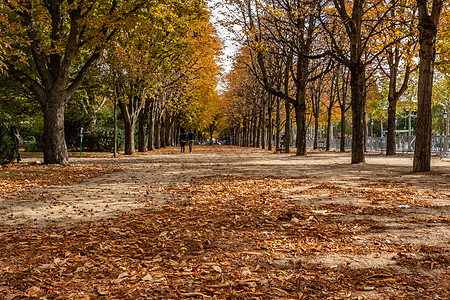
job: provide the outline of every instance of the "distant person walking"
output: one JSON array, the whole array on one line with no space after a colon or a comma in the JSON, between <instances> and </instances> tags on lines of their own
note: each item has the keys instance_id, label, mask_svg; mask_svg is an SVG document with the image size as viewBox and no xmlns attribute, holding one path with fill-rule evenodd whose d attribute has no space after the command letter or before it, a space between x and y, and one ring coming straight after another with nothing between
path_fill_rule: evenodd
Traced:
<instances>
[{"instance_id":1,"label":"distant person walking","mask_svg":"<svg viewBox=\"0 0 450 300\"><path fill-rule=\"evenodd\" d=\"M191 131L193 130L189 130L189 132L187 136L188 143L189 147L189 153L192 153L193 146L195 138L195 134Z\"/></svg>"},{"instance_id":2,"label":"distant person walking","mask_svg":"<svg viewBox=\"0 0 450 300\"><path fill-rule=\"evenodd\" d=\"M181 153L184 153L185 152L185 148L187 140L187 136L185 131L183 129L182 131L179 138L181 147Z\"/></svg>"}]
</instances>

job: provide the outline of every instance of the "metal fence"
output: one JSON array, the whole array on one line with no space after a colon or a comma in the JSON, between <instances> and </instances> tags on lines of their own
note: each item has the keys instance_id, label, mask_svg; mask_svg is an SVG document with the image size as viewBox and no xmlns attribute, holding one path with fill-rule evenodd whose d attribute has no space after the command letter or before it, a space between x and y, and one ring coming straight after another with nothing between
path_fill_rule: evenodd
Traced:
<instances>
[{"instance_id":1,"label":"metal fence","mask_svg":"<svg viewBox=\"0 0 450 300\"><path fill-rule=\"evenodd\" d=\"M450 136L445 137L443 134L439 136L433 136L432 141L431 150L433 154L442 156L446 156L450 155ZM369 152L385 154L386 150L387 138L385 137L372 137L368 136L366 140L366 150ZM396 153L414 153L415 142L416 136L397 136L396 139ZM340 138L330 139L330 150L340 150ZM345 138L345 149L350 151L352 142L351 138ZM318 148L325 148L326 139L318 139ZM313 139L307 139L307 147L313 148ZM447 146L445 149L445 140L447 142Z\"/></svg>"}]
</instances>

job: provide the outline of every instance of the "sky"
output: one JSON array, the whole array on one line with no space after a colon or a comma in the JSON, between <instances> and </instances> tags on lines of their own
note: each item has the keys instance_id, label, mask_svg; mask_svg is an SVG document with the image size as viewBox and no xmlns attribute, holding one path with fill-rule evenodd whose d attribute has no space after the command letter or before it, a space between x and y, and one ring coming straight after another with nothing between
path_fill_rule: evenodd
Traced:
<instances>
[{"instance_id":1,"label":"sky","mask_svg":"<svg viewBox=\"0 0 450 300\"><path fill-rule=\"evenodd\" d=\"M226 8L224 6L224 1L216 0L210 0L206 2L212 14L212 23L214 24L219 35L222 40L224 47L224 53L221 58L223 68L225 73L230 71L232 63L232 58L238 48L232 40L232 34L225 28L219 23L225 19L224 12Z\"/></svg>"}]
</instances>

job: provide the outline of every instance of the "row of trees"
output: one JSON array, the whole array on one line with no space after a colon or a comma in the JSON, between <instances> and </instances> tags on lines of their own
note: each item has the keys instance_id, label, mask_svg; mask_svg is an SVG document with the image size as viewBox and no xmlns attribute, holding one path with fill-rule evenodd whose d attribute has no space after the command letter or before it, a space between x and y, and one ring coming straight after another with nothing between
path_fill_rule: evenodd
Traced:
<instances>
[{"instance_id":1,"label":"row of trees","mask_svg":"<svg viewBox=\"0 0 450 300\"><path fill-rule=\"evenodd\" d=\"M257 132L257 122L265 123L265 117L258 121L256 115L272 114L271 110L276 109L276 127L278 137L282 120L280 100L284 102L285 133L287 143L291 134L290 115L293 108L295 118L297 155L306 155L307 124L313 120L317 126L320 115L325 112L329 134L333 117L340 115L341 135L345 134L345 112L351 108L352 163L364 163L367 112L368 100L379 98L386 89L388 120L388 155L395 155L395 134L397 103L407 90L409 78L416 71L418 75L417 106L417 133L413 171L426 171L430 170L431 144L431 113L433 77L435 64L436 44L440 51L439 62L443 74L448 76L448 42L449 11L442 0L394 0L314 1L292 0L229 0L229 30L240 28L234 33L242 47L229 78L228 99L236 108L229 107L227 114L232 122L244 124L243 130ZM241 87L236 84L236 79L244 75L248 79L240 81ZM257 134L253 134L256 145L258 139ZM441 27L437 26L442 18Z\"/></svg>"},{"instance_id":2,"label":"row of trees","mask_svg":"<svg viewBox=\"0 0 450 300\"><path fill-rule=\"evenodd\" d=\"M125 130L125 154L132 154L135 150L135 132L138 127L138 150L144 151L172 144L181 127L205 130L214 123L219 112L218 97L216 89L219 70L217 62L221 47L219 39L210 21L210 15L203 0L182 1L168 0L143 1L139 0L112 1L58 0L26 1L9 0L0 2L0 68L2 72L1 115L11 123L19 122L19 110L28 118L33 116L43 118L44 163L68 164L65 119L67 104L80 109L79 113L88 116L88 123L95 127L98 113L105 109L112 110L118 107Z\"/></svg>"}]
</instances>

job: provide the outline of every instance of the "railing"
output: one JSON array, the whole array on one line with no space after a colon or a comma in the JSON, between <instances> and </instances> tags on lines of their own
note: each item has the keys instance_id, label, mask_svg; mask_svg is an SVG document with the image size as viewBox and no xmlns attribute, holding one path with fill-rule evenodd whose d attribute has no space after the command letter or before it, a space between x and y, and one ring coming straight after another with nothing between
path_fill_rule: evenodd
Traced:
<instances>
[{"instance_id":1,"label":"railing","mask_svg":"<svg viewBox=\"0 0 450 300\"><path fill-rule=\"evenodd\" d=\"M450 136L445 137L444 135L437 135L432 137L432 142L431 149L432 153L437 155L444 156L450 155ZM382 154L386 153L387 137L372 137L368 136L366 140L366 148L367 152L378 153ZM415 142L416 136L397 136L396 139L396 153L414 153ZM340 139L338 138L336 139L330 139L330 150L340 150ZM350 152L352 142L351 138L345 138L345 150ZM318 148L325 148L326 139L318 139ZM313 139L307 139L307 148L313 148ZM445 142L447 142L447 146L445 149Z\"/></svg>"}]
</instances>

